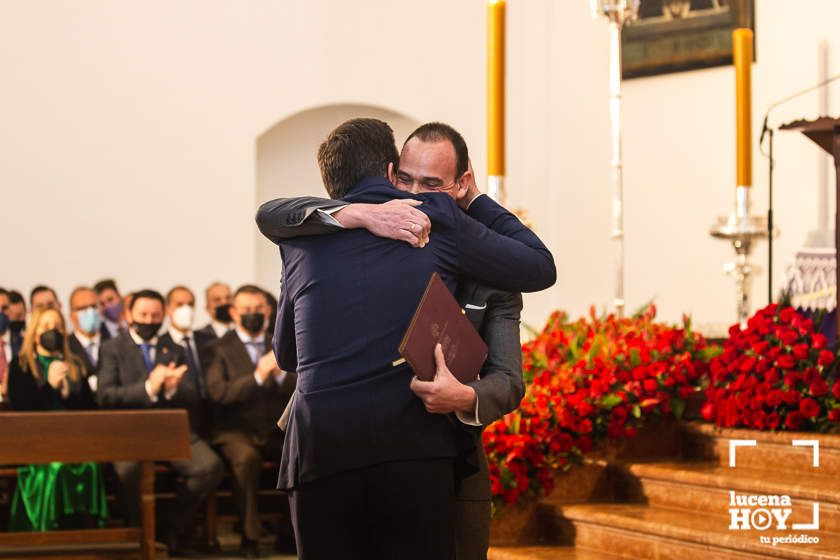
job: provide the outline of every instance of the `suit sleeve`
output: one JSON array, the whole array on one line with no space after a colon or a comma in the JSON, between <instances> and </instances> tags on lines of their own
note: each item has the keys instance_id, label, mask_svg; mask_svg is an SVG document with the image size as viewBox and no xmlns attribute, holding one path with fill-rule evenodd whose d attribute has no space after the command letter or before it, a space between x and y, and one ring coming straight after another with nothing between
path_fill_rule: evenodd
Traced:
<instances>
[{"instance_id":1,"label":"suit sleeve","mask_svg":"<svg viewBox=\"0 0 840 560\"><path fill-rule=\"evenodd\" d=\"M225 352L220 343L213 353L213 358L205 374L207 395L212 402L222 405L227 405L245 402L251 399L259 387L253 375L245 375L232 380L228 372L228 363L225 357Z\"/></svg>"},{"instance_id":2,"label":"suit sleeve","mask_svg":"<svg viewBox=\"0 0 840 560\"><path fill-rule=\"evenodd\" d=\"M293 304L290 300L289 288L284 280L281 289L277 316L272 344L277 362L280 368L288 372L293 372L298 370L297 358L296 337L294 321L294 309ZM281 255L283 250L281 245Z\"/></svg>"},{"instance_id":3,"label":"suit sleeve","mask_svg":"<svg viewBox=\"0 0 840 560\"><path fill-rule=\"evenodd\" d=\"M344 229L328 221L318 211L338 208L348 205L343 201L319 198L315 197L297 197L276 199L262 204L258 210L256 220L259 229L263 235L276 244L283 240L300 236L326 234L335 232Z\"/></svg>"},{"instance_id":4,"label":"suit sleeve","mask_svg":"<svg viewBox=\"0 0 840 560\"><path fill-rule=\"evenodd\" d=\"M473 387L476 393L478 404L476 421L484 425L491 423L518 407L524 393L519 327L522 304L522 296L518 293L507 293L501 296L493 296L489 301L481 333L488 347L488 355L478 380L467 384Z\"/></svg>"},{"instance_id":5,"label":"suit sleeve","mask_svg":"<svg viewBox=\"0 0 840 560\"><path fill-rule=\"evenodd\" d=\"M454 214L457 226L456 241L460 274L482 283L508 292L533 292L549 288L556 280L556 269L551 253L533 232L526 227L512 214L486 196L480 196L470 207L470 217L459 211Z\"/></svg>"},{"instance_id":6,"label":"suit sleeve","mask_svg":"<svg viewBox=\"0 0 840 560\"><path fill-rule=\"evenodd\" d=\"M120 385L118 348L116 341L107 343L102 346L100 357L97 393L97 400L102 408L111 408L150 407L152 403L145 389L145 379L141 379L131 385Z\"/></svg>"}]
</instances>

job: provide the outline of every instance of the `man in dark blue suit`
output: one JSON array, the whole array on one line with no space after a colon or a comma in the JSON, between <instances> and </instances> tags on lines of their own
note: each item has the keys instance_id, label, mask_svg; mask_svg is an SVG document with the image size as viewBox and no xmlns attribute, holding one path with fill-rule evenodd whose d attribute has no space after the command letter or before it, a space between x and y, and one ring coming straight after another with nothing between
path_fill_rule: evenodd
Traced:
<instances>
[{"instance_id":1,"label":"man in dark blue suit","mask_svg":"<svg viewBox=\"0 0 840 560\"><path fill-rule=\"evenodd\" d=\"M281 368L298 371L298 389L288 425L278 484L289 490L300 558L452 558L454 545L454 507L453 458L473 443L442 414L430 414L409 387L413 375L408 365L395 365L398 345L431 274L437 271L452 291L460 275L509 291L535 291L552 285L556 274L551 254L531 231L520 224L502 237L461 212L450 197L442 193L413 195L396 191L384 175L392 173L397 154L391 129L384 122L357 118L338 127L320 147L318 157L323 179L331 198L354 202L378 203L397 198L422 200L421 210L432 220L434 234L422 250L357 229L329 236L299 238L280 243L285 273L274 343ZM510 215L503 208L488 203L484 218L490 222ZM258 215L259 224L270 222L269 216Z\"/></svg>"}]
</instances>

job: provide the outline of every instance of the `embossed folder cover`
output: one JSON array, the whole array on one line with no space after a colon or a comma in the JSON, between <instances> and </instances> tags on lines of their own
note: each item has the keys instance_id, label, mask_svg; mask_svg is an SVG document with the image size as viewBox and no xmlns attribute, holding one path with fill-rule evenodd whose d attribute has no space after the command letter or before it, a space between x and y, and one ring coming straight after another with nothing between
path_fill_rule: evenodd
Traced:
<instances>
[{"instance_id":1,"label":"embossed folder cover","mask_svg":"<svg viewBox=\"0 0 840 560\"><path fill-rule=\"evenodd\" d=\"M487 356L487 347L451 293L437 273L433 273L400 345L399 352L411 366L418 378L425 381L431 381L435 375L434 346L440 341L447 366L456 378L463 383L476 380L481 367Z\"/></svg>"}]
</instances>

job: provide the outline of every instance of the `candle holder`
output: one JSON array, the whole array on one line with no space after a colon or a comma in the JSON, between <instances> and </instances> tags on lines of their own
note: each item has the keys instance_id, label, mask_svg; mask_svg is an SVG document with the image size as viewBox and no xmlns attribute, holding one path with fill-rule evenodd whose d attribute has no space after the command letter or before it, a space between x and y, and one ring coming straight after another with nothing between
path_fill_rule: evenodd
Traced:
<instances>
[{"instance_id":1,"label":"candle holder","mask_svg":"<svg viewBox=\"0 0 840 560\"><path fill-rule=\"evenodd\" d=\"M736 286L736 308L737 320L743 326L749 317L751 310L751 299L752 277L753 273L758 271L750 262L751 254L756 241L767 238L768 230L767 218L764 216L750 215L750 187L738 186L736 190L736 198L735 211L727 216L720 216L716 224L712 226L710 233L712 237L731 242L736 254L735 260L724 265L724 271L734 277Z\"/></svg>"},{"instance_id":2,"label":"candle holder","mask_svg":"<svg viewBox=\"0 0 840 560\"><path fill-rule=\"evenodd\" d=\"M593 17L606 17L609 23L610 35L610 54L609 77L611 136L613 157L611 162L613 191L612 214L612 228L611 239L614 245L615 277L614 307L618 316L623 317L625 307L624 284L624 240L623 217L623 169L621 139L621 82L622 78L621 57L621 34L625 24L636 19L638 15L640 0L590 0Z\"/></svg>"}]
</instances>

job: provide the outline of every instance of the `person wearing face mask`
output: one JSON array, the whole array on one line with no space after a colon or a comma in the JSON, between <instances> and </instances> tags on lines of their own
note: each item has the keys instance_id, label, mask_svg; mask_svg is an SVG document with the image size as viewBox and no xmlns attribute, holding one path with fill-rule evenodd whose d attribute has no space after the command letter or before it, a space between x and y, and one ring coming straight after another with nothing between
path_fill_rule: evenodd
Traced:
<instances>
[{"instance_id":1,"label":"person wearing face mask","mask_svg":"<svg viewBox=\"0 0 840 560\"><path fill-rule=\"evenodd\" d=\"M71 319L74 329L68 340L70 349L83 363L87 372L87 381L92 391L96 392L98 379L97 374L100 356L100 350L103 341L101 331L102 319L99 311L97 294L93 290L87 287L77 287L71 294L70 299Z\"/></svg>"},{"instance_id":2,"label":"person wearing face mask","mask_svg":"<svg viewBox=\"0 0 840 560\"><path fill-rule=\"evenodd\" d=\"M164 317L164 299L157 291L142 290L134 293L128 311L131 328L104 343L100 354L98 400L103 408L183 408L191 411L200 400L194 384L185 377L188 367L183 348L171 340L167 341L158 336ZM179 475L179 485L175 505L162 512L159 539L166 543L172 556L182 551L182 547L190 548L190 537L187 533L194 515L204 498L216 488L223 474L222 462L208 444L192 431L190 437L191 460L171 462L172 469ZM120 499L129 523L136 526L139 522L138 497L139 490L138 464L134 462L114 462L114 468L120 481L121 490Z\"/></svg>"},{"instance_id":3,"label":"person wearing face mask","mask_svg":"<svg viewBox=\"0 0 840 560\"><path fill-rule=\"evenodd\" d=\"M94 408L93 396L84 378L84 365L69 349L64 320L59 310L49 308L34 310L20 353L9 367L9 400L13 409L30 411L81 410ZM29 465L19 469L17 487L13 500L10 517L10 531L40 531L79 528L92 516L102 527L108 517L103 477L99 467L96 463L65 464L52 462L44 465Z\"/></svg>"},{"instance_id":4,"label":"person wearing face mask","mask_svg":"<svg viewBox=\"0 0 840 560\"><path fill-rule=\"evenodd\" d=\"M185 375L186 381L192 383L195 391L199 397L199 401L194 409L190 410L190 420L192 429L203 437L208 436L210 423L209 410L206 400L206 390L204 384L204 369L208 366L210 352L209 346L216 338L204 332L192 330L195 314L195 297L191 290L184 286L176 286L169 291L166 297L166 312L169 324L167 332L161 336L161 341L166 344L176 344L182 348L188 369Z\"/></svg>"},{"instance_id":5,"label":"person wearing face mask","mask_svg":"<svg viewBox=\"0 0 840 560\"><path fill-rule=\"evenodd\" d=\"M10 341L13 355L17 355L22 345L23 339L23 334L26 324L26 312L27 312L25 300L22 294L15 290L8 291L8 298L9 302L8 307L7 314L9 321Z\"/></svg>"},{"instance_id":6,"label":"person wearing face mask","mask_svg":"<svg viewBox=\"0 0 840 560\"><path fill-rule=\"evenodd\" d=\"M124 309L123 300L113 279L104 279L97 282L93 288L98 297L99 303L104 319L101 329L103 340L106 340L115 337L122 332L127 330L128 326L124 316Z\"/></svg>"},{"instance_id":7,"label":"person wearing face mask","mask_svg":"<svg viewBox=\"0 0 840 560\"><path fill-rule=\"evenodd\" d=\"M277 416L289 400L295 384L296 375L279 370L266 331L270 309L263 290L255 286L245 284L235 292L231 312L236 328L213 343L213 357L206 376L208 396L214 407L213 444L217 446L231 466L234 475L237 504L243 531L240 553L247 558L256 557L260 526L258 514L258 495L261 464L264 459L279 461L282 448L282 433L276 426ZM290 523L277 537L276 547L283 552L294 552Z\"/></svg>"},{"instance_id":8,"label":"person wearing face mask","mask_svg":"<svg viewBox=\"0 0 840 560\"><path fill-rule=\"evenodd\" d=\"M203 327L199 332L206 334L214 339L220 338L234 327L230 312L232 302L231 289L227 284L220 282L214 282L206 288L205 292L206 310L211 319L210 323Z\"/></svg>"}]
</instances>

